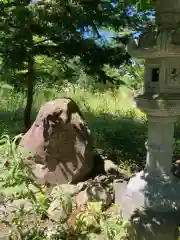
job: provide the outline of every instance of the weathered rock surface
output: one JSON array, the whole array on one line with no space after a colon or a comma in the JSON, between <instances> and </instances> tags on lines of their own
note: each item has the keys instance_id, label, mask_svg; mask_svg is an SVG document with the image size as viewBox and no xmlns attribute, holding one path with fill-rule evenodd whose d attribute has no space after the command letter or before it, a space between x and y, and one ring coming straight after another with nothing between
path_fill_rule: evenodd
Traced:
<instances>
[{"instance_id":1,"label":"weathered rock surface","mask_svg":"<svg viewBox=\"0 0 180 240\"><path fill-rule=\"evenodd\" d=\"M179 159L175 161L172 165L172 172L174 175L175 176L179 178L180 178L180 160Z\"/></svg>"},{"instance_id":2,"label":"weathered rock surface","mask_svg":"<svg viewBox=\"0 0 180 240\"><path fill-rule=\"evenodd\" d=\"M6 204L6 208L8 211L9 212L17 211L18 210L23 209L24 212L27 212L32 211L33 207L31 202L29 201L31 200L25 199L16 199L14 200L10 203Z\"/></svg>"},{"instance_id":3,"label":"weathered rock surface","mask_svg":"<svg viewBox=\"0 0 180 240\"><path fill-rule=\"evenodd\" d=\"M90 132L83 116L75 102L69 98L61 98L46 103L41 107L36 119L29 131L23 136L20 142L19 147L23 154L27 154L31 167L40 183L49 183L53 185L59 184L74 183L84 180L91 171L93 166L93 150Z\"/></svg>"},{"instance_id":4,"label":"weathered rock surface","mask_svg":"<svg viewBox=\"0 0 180 240\"><path fill-rule=\"evenodd\" d=\"M53 220L54 221L59 222L67 220L72 211L72 202L71 197L67 194L59 194L59 196L57 195L55 196L54 194L53 198L54 198L49 207L47 211L49 219Z\"/></svg>"},{"instance_id":5,"label":"weathered rock surface","mask_svg":"<svg viewBox=\"0 0 180 240\"><path fill-rule=\"evenodd\" d=\"M76 197L77 208L78 208L87 204L87 202L92 201L93 201L97 202L102 201L105 206L109 206L111 204L112 200L111 194L104 188L103 187L99 185L100 186L96 185L98 186L94 186L86 188L85 190L80 192Z\"/></svg>"},{"instance_id":6,"label":"weathered rock surface","mask_svg":"<svg viewBox=\"0 0 180 240\"><path fill-rule=\"evenodd\" d=\"M118 175L119 173L118 166L114 163L112 163L114 162L108 159L107 158L104 162L104 167L105 171L107 174L111 174Z\"/></svg>"},{"instance_id":7,"label":"weathered rock surface","mask_svg":"<svg viewBox=\"0 0 180 240\"><path fill-rule=\"evenodd\" d=\"M9 239L10 230L12 230L11 224L9 225L4 223L12 223L13 214L16 212L22 212L22 211L30 216L32 214L33 210L33 206L30 200L21 198L22 199L17 199L10 201L9 200L4 202L5 203L0 204L0 240L2 236L2 239Z\"/></svg>"},{"instance_id":8,"label":"weathered rock surface","mask_svg":"<svg viewBox=\"0 0 180 240\"><path fill-rule=\"evenodd\" d=\"M58 196L58 195L62 193L67 194L71 195L69 196L73 196L75 195L77 191L77 187L76 185L68 184L60 184L62 185L55 186L52 190L50 194L53 198Z\"/></svg>"},{"instance_id":9,"label":"weathered rock surface","mask_svg":"<svg viewBox=\"0 0 180 240\"><path fill-rule=\"evenodd\" d=\"M94 149L93 160L94 158L94 163L92 171L89 176L91 178L93 178L97 176L102 174L105 175L116 175L116 176L120 174L118 167L112 160L108 159L104 156Z\"/></svg>"}]
</instances>

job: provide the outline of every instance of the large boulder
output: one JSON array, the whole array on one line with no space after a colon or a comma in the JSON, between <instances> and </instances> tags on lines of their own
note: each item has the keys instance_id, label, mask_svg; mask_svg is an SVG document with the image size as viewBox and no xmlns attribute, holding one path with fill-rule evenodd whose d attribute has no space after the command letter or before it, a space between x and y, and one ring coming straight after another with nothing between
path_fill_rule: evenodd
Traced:
<instances>
[{"instance_id":1,"label":"large boulder","mask_svg":"<svg viewBox=\"0 0 180 240\"><path fill-rule=\"evenodd\" d=\"M79 108L73 100L69 98L60 98L46 103L41 107L39 112L35 121L29 130L22 138L19 145L19 148L26 158L27 161L33 170L36 176L43 184L48 183L54 185L58 184L75 183L85 180L93 168L93 149L90 131L82 114Z\"/></svg>"}]
</instances>

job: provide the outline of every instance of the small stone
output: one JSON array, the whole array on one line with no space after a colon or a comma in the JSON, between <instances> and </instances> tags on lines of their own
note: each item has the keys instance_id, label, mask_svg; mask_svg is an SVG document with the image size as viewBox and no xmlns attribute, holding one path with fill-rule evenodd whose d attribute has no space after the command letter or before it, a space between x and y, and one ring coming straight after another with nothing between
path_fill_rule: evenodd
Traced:
<instances>
[{"instance_id":1,"label":"small stone","mask_svg":"<svg viewBox=\"0 0 180 240\"><path fill-rule=\"evenodd\" d=\"M111 204L112 200L111 195L107 190L100 186L91 186L93 187L89 187L83 191L80 192L76 197L77 207L80 207L86 205L88 201L98 202L102 201L105 206L109 206Z\"/></svg>"},{"instance_id":2,"label":"small stone","mask_svg":"<svg viewBox=\"0 0 180 240\"><path fill-rule=\"evenodd\" d=\"M34 174L36 178L36 181L40 184L44 185L46 182L45 177L47 173L48 170L47 169L43 164L32 164L32 171Z\"/></svg>"},{"instance_id":3,"label":"small stone","mask_svg":"<svg viewBox=\"0 0 180 240\"><path fill-rule=\"evenodd\" d=\"M29 201L31 200L25 199L15 199L17 200L13 200L11 203L7 203L6 208L9 212L12 212L18 210L22 208L25 209L23 210L27 212L31 211L33 207L31 202Z\"/></svg>"},{"instance_id":4,"label":"small stone","mask_svg":"<svg viewBox=\"0 0 180 240\"><path fill-rule=\"evenodd\" d=\"M106 181L107 177L106 175L98 175L94 180L97 182L101 183Z\"/></svg>"},{"instance_id":5,"label":"small stone","mask_svg":"<svg viewBox=\"0 0 180 240\"><path fill-rule=\"evenodd\" d=\"M68 218L72 211L72 200L70 195L66 193L62 190L61 186L56 186L50 195L50 198L52 201L47 211L49 218L54 221L59 222L60 220L60 222L64 221Z\"/></svg>"},{"instance_id":6,"label":"small stone","mask_svg":"<svg viewBox=\"0 0 180 240\"><path fill-rule=\"evenodd\" d=\"M87 183L85 182L79 182L76 187L77 190L77 194L78 193L83 190L87 187Z\"/></svg>"},{"instance_id":7,"label":"small stone","mask_svg":"<svg viewBox=\"0 0 180 240\"><path fill-rule=\"evenodd\" d=\"M75 195L77 190L77 186L76 185L68 184L60 184L62 185L55 186L52 190L50 194L53 198L56 198L59 194L63 193L68 194L71 196L74 196Z\"/></svg>"},{"instance_id":8,"label":"small stone","mask_svg":"<svg viewBox=\"0 0 180 240\"><path fill-rule=\"evenodd\" d=\"M1 220L4 216L6 212L6 209L5 204L1 203L3 204L0 204L0 218Z\"/></svg>"},{"instance_id":9,"label":"small stone","mask_svg":"<svg viewBox=\"0 0 180 240\"><path fill-rule=\"evenodd\" d=\"M93 182L93 180L92 179L88 179L85 183L87 187L88 187L92 186Z\"/></svg>"},{"instance_id":10,"label":"small stone","mask_svg":"<svg viewBox=\"0 0 180 240\"><path fill-rule=\"evenodd\" d=\"M172 166L172 171L173 175L179 178L180 178L180 160L176 160L175 164L174 162Z\"/></svg>"},{"instance_id":11,"label":"small stone","mask_svg":"<svg viewBox=\"0 0 180 240\"><path fill-rule=\"evenodd\" d=\"M72 204L71 199L67 201L67 199L65 200L64 198L64 201L57 198L57 199L54 200L50 205L50 206L47 211L48 215L48 217L52 220L56 222L61 222L67 220L72 211Z\"/></svg>"},{"instance_id":12,"label":"small stone","mask_svg":"<svg viewBox=\"0 0 180 240\"><path fill-rule=\"evenodd\" d=\"M106 212L108 214L115 216L120 216L120 205L116 204L114 204L108 208Z\"/></svg>"},{"instance_id":13,"label":"small stone","mask_svg":"<svg viewBox=\"0 0 180 240\"><path fill-rule=\"evenodd\" d=\"M86 191L86 190L79 192L76 197L76 207L79 208L83 207L88 201L88 197Z\"/></svg>"},{"instance_id":14,"label":"small stone","mask_svg":"<svg viewBox=\"0 0 180 240\"><path fill-rule=\"evenodd\" d=\"M0 222L0 240L9 240L10 238L10 229L3 224L2 226Z\"/></svg>"},{"instance_id":15,"label":"small stone","mask_svg":"<svg viewBox=\"0 0 180 240\"><path fill-rule=\"evenodd\" d=\"M118 166L114 163L113 162L113 161L107 159L105 160L104 161L104 167L105 171L107 174L111 174L118 175L119 173Z\"/></svg>"}]
</instances>

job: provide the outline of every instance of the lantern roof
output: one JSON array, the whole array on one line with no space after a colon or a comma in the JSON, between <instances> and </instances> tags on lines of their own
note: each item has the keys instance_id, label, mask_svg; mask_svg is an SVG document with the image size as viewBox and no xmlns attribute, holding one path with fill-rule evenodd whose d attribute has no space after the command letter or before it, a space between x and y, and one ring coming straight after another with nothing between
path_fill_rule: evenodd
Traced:
<instances>
[{"instance_id":1,"label":"lantern roof","mask_svg":"<svg viewBox=\"0 0 180 240\"><path fill-rule=\"evenodd\" d=\"M162 0L157 2L156 9L156 18L157 30L153 27L149 27L146 32L142 33L139 38L137 42L132 39L129 41L128 48L129 53L133 56L136 57L148 59L149 58L159 58L176 57L180 57L180 0Z\"/></svg>"},{"instance_id":2,"label":"lantern roof","mask_svg":"<svg viewBox=\"0 0 180 240\"><path fill-rule=\"evenodd\" d=\"M180 20L180 1L178 0L163 0L163 1L158 0L156 6L156 24L159 26L167 28L174 28L178 27Z\"/></svg>"}]
</instances>

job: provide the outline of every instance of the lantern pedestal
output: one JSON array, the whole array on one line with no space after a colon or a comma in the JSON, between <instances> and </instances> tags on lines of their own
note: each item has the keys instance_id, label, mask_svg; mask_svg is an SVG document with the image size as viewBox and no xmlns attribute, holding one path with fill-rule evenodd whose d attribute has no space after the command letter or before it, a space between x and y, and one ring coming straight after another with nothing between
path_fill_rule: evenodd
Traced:
<instances>
[{"instance_id":1,"label":"lantern pedestal","mask_svg":"<svg viewBox=\"0 0 180 240\"><path fill-rule=\"evenodd\" d=\"M173 213L177 214L176 213L180 211L180 194L179 190L180 188L180 184L178 180L174 177L169 178L155 175L152 175L145 170L138 173L133 176L130 180L127 186L125 194L122 198L122 200L120 204L121 208L121 214L124 220L130 220L137 217L142 214L145 214L145 212L153 212L157 214Z\"/></svg>"},{"instance_id":2,"label":"lantern pedestal","mask_svg":"<svg viewBox=\"0 0 180 240\"><path fill-rule=\"evenodd\" d=\"M145 171L136 174L129 182L127 186L125 195L120 203L121 211L121 216L125 220L130 220L136 232L134 240L178 240L180 235L179 233L180 215L180 192L179 194L180 185L178 181L174 178L165 178L161 177L153 176L144 170Z\"/></svg>"},{"instance_id":3,"label":"lantern pedestal","mask_svg":"<svg viewBox=\"0 0 180 240\"><path fill-rule=\"evenodd\" d=\"M124 190L123 196L115 201L119 203L121 208L121 215L124 220L133 220L132 222L136 225L137 235L137 239L153 239L158 240L162 239L165 240L177 239L177 226L179 226L180 220L180 180L172 175L172 157L174 141L174 124L177 118L180 114L180 98L177 94L161 95L162 94L151 96L149 94L145 94L136 98L136 101L138 108L147 113L148 123L148 139L145 145L147 150L146 165L145 169L132 177ZM121 188L121 183L119 183L119 188Z\"/></svg>"},{"instance_id":4,"label":"lantern pedestal","mask_svg":"<svg viewBox=\"0 0 180 240\"><path fill-rule=\"evenodd\" d=\"M168 177L166 175L162 176L158 176L158 172L154 172L153 174L149 173L148 170L145 170L136 174L132 177L127 185L125 195L116 203L120 204L121 213L121 217L125 220L131 220L132 225L136 232L136 235L131 239L138 240L178 240L180 235L179 231L180 219L180 184L174 176Z\"/></svg>"},{"instance_id":5,"label":"lantern pedestal","mask_svg":"<svg viewBox=\"0 0 180 240\"><path fill-rule=\"evenodd\" d=\"M174 212L180 211L180 181L172 175L172 159L174 140L174 124L177 118L180 114L180 100L175 93L171 98L171 94L165 96L161 94L150 98L149 95L145 94L136 98L136 101L138 108L147 113L148 123L148 139L146 143L147 154L146 161L146 166L143 172L138 173L131 178L127 186L125 195L122 199L121 205L122 209L122 215L124 219L129 219L134 214L135 210L143 211L147 209L157 212ZM122 205L130 206L127 208Z\"/></svg>"}]
</instances>

